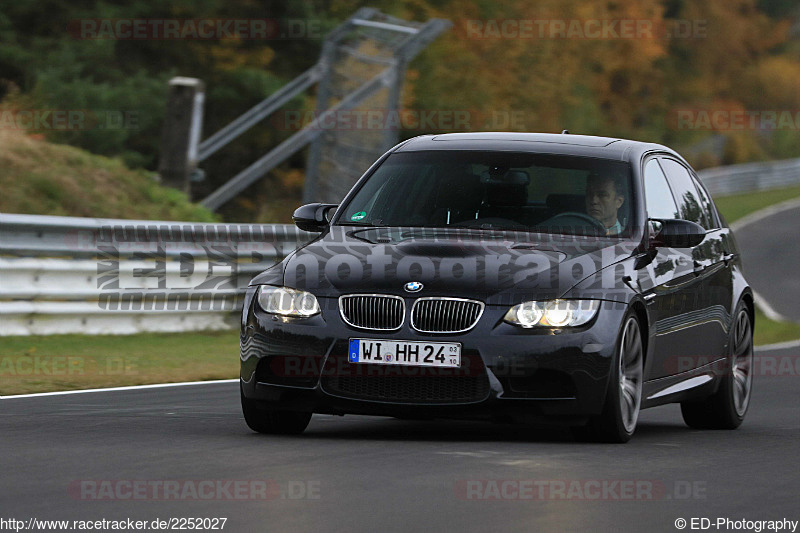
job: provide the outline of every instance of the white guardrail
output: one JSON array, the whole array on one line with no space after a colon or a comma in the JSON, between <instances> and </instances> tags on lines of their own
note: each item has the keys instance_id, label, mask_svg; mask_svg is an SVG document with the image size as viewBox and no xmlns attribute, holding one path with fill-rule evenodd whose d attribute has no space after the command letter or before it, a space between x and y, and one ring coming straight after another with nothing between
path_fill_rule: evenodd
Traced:
<instances>
[{"instance_id":1,"label":"white guardrail","mask_svg":"<svg viewBox=\"0 0 800 533\"><path fill-rule=\"evenodd\" d=\"M289 225L220 224L0 214L0 336L69 333L100 334L126 334L149 331L169 332L235 328L243 291L252 277L281 259L313 235ZM740 165L702 170L698 173L714 197L800 184L800 162L795 160Z\"/></svg>"},{"instance_id":2,"label":"white guardrail","mask_svg":"<svg viewBox=\"0 0 800 533\"><path fill-rule=\"evenodd\" d=\"M800 185L800 159L750 163L704 169L697 173L711 195L715 197Z\"/></svg>"},{"instance_id":3,"label":"white guardrail","mask_svg":"<svg viewBox=\"0 0 800 533\"><path fill-rule=\"evenodd\" d=\"M68 217L0 214L0 336L71 333L98 334L126 334L149 331L182 331L228 329L235 326L244 290L252 277L278 261L313 235L289 225L221 224L76 218Z\"/></svg>"}]
</instances>

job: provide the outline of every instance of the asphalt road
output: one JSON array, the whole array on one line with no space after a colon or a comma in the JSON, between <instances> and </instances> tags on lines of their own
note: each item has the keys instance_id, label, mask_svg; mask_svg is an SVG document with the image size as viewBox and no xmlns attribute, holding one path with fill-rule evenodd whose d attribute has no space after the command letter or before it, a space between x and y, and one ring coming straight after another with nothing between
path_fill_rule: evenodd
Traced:
<instances>
[{"instance_id":1,"label":"asphalt road","mask_svg":"<svg viewBox=\"0 0 800 533\"><path fill-rule=\"evenodd\" d=\"M236 383L0 400L0 519L117 520L148 520L187 517L228 518L223 531L490 531L674 531L677 518L800 519L798 460L800 456L800 358L795 349L759 353L752 406L744 425L735 431L697 431L686 428L675 405L644 411L635 438L625 446L575 443L566 431L455 421L406 421L368 417L315 416L305 434L295 437L262 436L249 431L242 420ZM150 485L149 500L119 499L133 496L133 480ZM167 482L178 482L169 498L163 496ZM219 486L229 481L241 485L231 485L228 492Z\"/></svg>"},{"instance_id":2,"label":"asphalt road","mask_svg":"<svg viewBox=\"0 0 800 533\"><path fill-rule=\"evenodd\" d=\"M800 322L800 276L797 269L800 264L800 239L798 223L800 219L800 204L795 207L770 215L736 230L735 235L742 254L743 267L746 278L756 292L760 294L776 312L793 321Z\"/></svg>"}]
</instances>

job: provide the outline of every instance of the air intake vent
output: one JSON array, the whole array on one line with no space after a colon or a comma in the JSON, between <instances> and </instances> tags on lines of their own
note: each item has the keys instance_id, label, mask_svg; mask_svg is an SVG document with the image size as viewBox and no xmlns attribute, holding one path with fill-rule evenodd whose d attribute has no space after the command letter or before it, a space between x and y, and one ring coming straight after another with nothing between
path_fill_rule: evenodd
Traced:
<instances>
[{"instance_id":1,"label":"air intake vent","mask_svg":"<svg viewBox=\"0 0 800 533\"><path fill-rule=\"evenodd\" d=\"M466 331L474 327L482 314L485 305L478 301L450 298L420 298L414 304L411 315L411 325L415 330L425 333L458 333Z\"/></svg>"},{"instance_id":2,"label":"air intake vent","mask_svg":"<svg viewBox=\"0 0 800 533\"><path fill-rule=\"evenodd\" d=\"M374 330L396 330L402 326L405 316L405 303L402 297L386 295L346 295L339 298L341 316L346 323L355 327Z\"/></svg>"},{"instance_id":3,"label":"air intake vent","mask_svg":"<svg viewBox=\"0 0 800 533\"><path fill-rule=\"evenodd\" d=\"M326 393L341 397L359 400L399 403L426 404L458 404L479 402L485 400L490 393L491 389L485 367L480 356L477 352L462 354L462 368L432 368L422 367L349 363L346 350L331 355L326 361L322 371L321 385ZM345 344L340 349L347 350Z\"/></svg>"}]
</instances>

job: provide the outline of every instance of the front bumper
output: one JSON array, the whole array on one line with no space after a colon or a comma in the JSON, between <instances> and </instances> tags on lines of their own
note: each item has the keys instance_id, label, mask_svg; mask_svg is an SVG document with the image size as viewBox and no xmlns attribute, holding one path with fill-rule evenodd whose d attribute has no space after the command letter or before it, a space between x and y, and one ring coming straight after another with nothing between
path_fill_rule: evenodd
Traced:
<instances>
[{"instance_id":1,"label":"front bumper","mask_svg":"<svg viewBox=\"0 0 800 533\"><path fill-rule=\"evenodd\" d=\"M577 423L601 412L606 395L614 347L626 308L623 304L604 302L596 318L586 326L558 332L544 329L521 329L502 322L508 307L487 306L479 323L469 332L458 334L422 334L412 329L407 319L400 330L391 332L368 331L349 326L340 317L336 299L319 298L323 313L309 319L284 319L263 312L254 301L250 288L242 319L241 340L241 381L243 394L248 398L262 401L264 408L334 414L362 414L417 418L456 418ZM348 363L347 359L349 338L451 342L462 343L462 367L457 370Z\"/></svg>"}]
</instances>

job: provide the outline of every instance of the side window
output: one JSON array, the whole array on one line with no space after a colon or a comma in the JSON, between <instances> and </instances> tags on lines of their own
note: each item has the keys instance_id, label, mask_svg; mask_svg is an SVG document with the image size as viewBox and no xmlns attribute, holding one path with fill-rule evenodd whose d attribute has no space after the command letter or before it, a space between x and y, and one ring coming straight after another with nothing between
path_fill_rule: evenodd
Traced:
<instances>
[{"instance_id":1,"label":"side window","mask_svg":"<svg viewBox=\"0 0 800 533\"><path fill-rule=\"evenodd\" d=\"M662 158L660 160L678 205L679 218L697 223L706 229L710 229L706 217L703 207L698 198L698 194L697 189L693 183L693 179L688 170L680 163L674 159Z\"/></svg>"},{"instance_id":2,"label":"side window","mask_svg":"<svg viewBox=\"0 0 800 533\"><path fill-rule=\"evenodd\" d=\"M693 182L698 192L700 202L709 225L708 229L720 228L720 225L715 214L715 210L712 202L710 198L702 185L701 185L696 177L693 176Z\"/></svg>"},{"instance_id":3,"label":"side window","mask_svg":"<svg viewBox=\"0 0 800 533\"><path fill-rule=\"evenodd\" d=\"M665 176L656 159L652 159L646 163L644 171L644 177L645 195L648 217L658 219L671 219L678 218L678 210L671 191Z\"/></svg>"}]
</instances>

